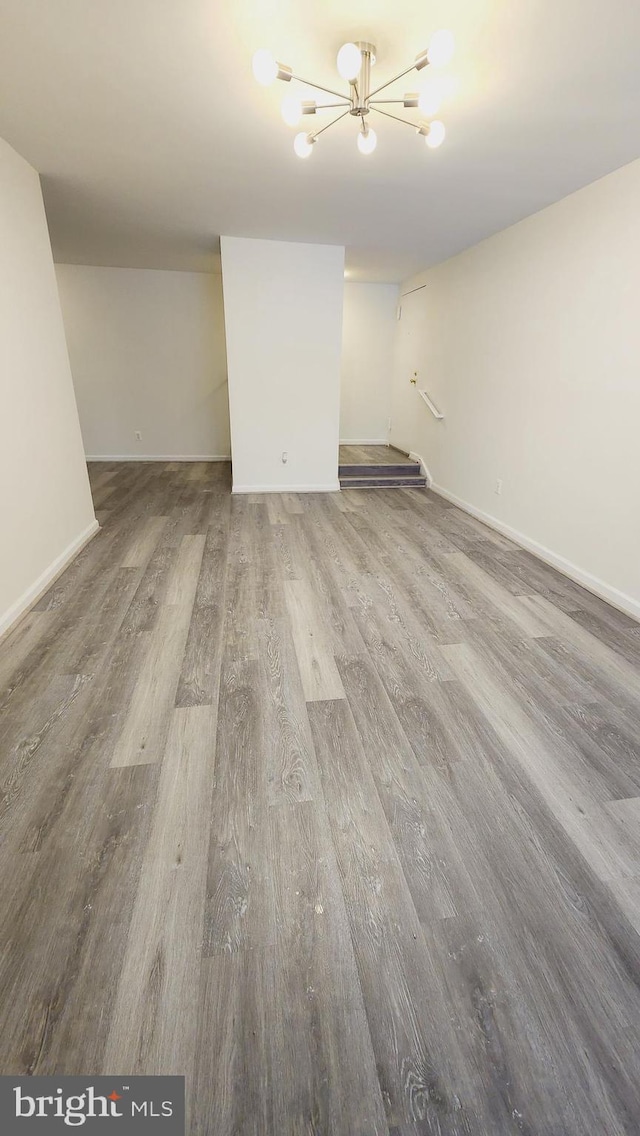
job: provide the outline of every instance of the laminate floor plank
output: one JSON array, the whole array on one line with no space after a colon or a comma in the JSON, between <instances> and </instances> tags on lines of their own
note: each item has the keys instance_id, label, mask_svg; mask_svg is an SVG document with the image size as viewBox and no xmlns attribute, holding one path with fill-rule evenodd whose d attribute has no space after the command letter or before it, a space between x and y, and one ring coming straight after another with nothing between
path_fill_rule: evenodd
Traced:
<instances>
[{"instance_id":1,"label":"laminate floor plank","mask_svg":"<svg viewBox=\"0 0 640 1136\"><path fill-rule=\"evenodd\" d=\"M165 602L162 606L156 625L151 633L149 650L139 674L125 721L111 760L112 767L158 762L161 758L170 713L176 694L189 630L205 541L202 536L184 536L181 542L175 567L168 582Z\"/></svg>"},{"instance_id":2,"label":"laminate floor plank","mask_svg":"<svg viewBox=\"0 0 640 1136\"><path fill-rule=\"evenodd\" d=\"M518 629L521 634L532 637L541 637L550 633L546 622L538 618L525 607L476 563L462 552L449 557L448 566L455 578L460 578L480 597L485 611L484 602L494 608Z\"/></svg>"},{"instance_id":3,"label":"laminate floor plank","mask_svg":"<svg viewBox=\"0 0 640 1136\"><path fill-rule=\"evenodd\" d=\"M102 484L97 488L92 490L92 494L94 505L98 508L103 507L109 500L116 491L116 486L112 481L108 481Z\"/></svg>"},{"instance_id":4,"label":"laminate floor plank","mask_svg":"<svg viewBox=\"0 0 640 1136\"><path fill-rule=\"evenodd\" d=\"M131 633L120 627L114 637L110 654L101 667L84 686L70 713L64 719L58 734L45 741L39 752L38 778L23 786L19 809L14 812L12 827L20 836L21 846L26 850L43 850L69 825L73 826L76 813L91 817L99 783L109 769L126 720L138 679L151 644L151 637L147 632Z\"/></svg>"},{"instance_id":5,"label":"laminate floor plank","mask_svg":"<svg viewBox=\"0 0 640 1136\"><path fill-rule=\"evenodd\" d=\"M266 501L269 520L271 525L276 525L287 524L290 518L288 510L284 499L284 495L280 494L269 494Z\"/></svg>"},{"instance_id":6,"label":"laminate floor plank","mask_svg":"<svg viewBox=\"0 0 640 1136\"><path fill-rule=\"evenodd\" d=\"M42 749L46 749L48 740L57 735L72 712L74 704L82 695L85 686L91 682L91 676L77 675L62 675L52 677L43 690L29 717L28 728L21 728L22 712L19 706L3 716L0 738L2 756L0 764L0 818L6 830L7 815L11 812L25 785L37 784L37 770Z\"/></svg>"},{"instance_id":7,"label":"laminate floor plank","mask_svg":"<svg viewBox=\"0 0 640 1136\"><path fill-rule=\"evenodd\" d=\"M219 1134L268 1131L268 1093L270 1053L266 1015L265 972L270 923L270 880L266 856L268 845L267 773L263 719L260 709L258 663L254 660L236 656L232 649L222 659L216 750L216 776L212 802L202 946L203 955L200 1011L197 1024L196 1109L195 1132L207 1134L211 1117L215 1117ZM237 1092L237 1084L244 1083L242 1093Z\"/></svg>"},{"instance_id":8,"label":"laminate floor plank","mask_svg":"<svg viewBox=\"0 0 640 1136\"><path fill-rule=\"evenodd\" d=\"M548 983L553 969L539 958L547 944L554 953L562 949L568 974L578 945L598 959L603 982L609 968L607 918L596 924L594 910L586 923L580 893L585 886L585 867L563 832L546 819L541 845L526 808L544 811L544 803L528 788L523 798L512 773L507 788L496 779L494 765L499 751L502 771L510 756L481 718L477 719L473 770L454 767L447 778L434 771L426 780L419 775L380 692L362 660L339 661L345 687L367 755L376 754L372 770L413 899L427 933L429 949L441 949L444 973L453 967L457 975L446 982L463 1023L459 1044L474 1043L467 1059L483 1069L484 1095L491 1100L496 1130L507 1129L510 1116L526 1117L532 1131L559 1131L564 1123L562 1111L545 1129L546 1099L563 1103L571 1096L570 1112L583 1109L582 1077L591 1074L587 1063L572 1084L556 1081L549 1062L549 1037L555 1033L554 1046L572 1049L575 1070L583 1063L584 1043L579 1019L574 1021L575 991L560 1016L556 1011L564 996L559 986L551 997L538 998L536 982ZM617 1047L620 1029L629 1029L638 1016L628 1003L638 1001L638 990L627 978L629 943L634 958L634 945L628 934L603 1015L610 1016L610 1000L618 987L617 1021L608 1044ZM603 1111L595 1118L588 1100L584 1119L585 1129L607 1129L613 1115L596 1079L592 1091ZM492 972L479 977L477 955L492 953L496 939L500 941L499 956L490 964ZM508 974L530 942L534 951L523 974ZM527 1039L513 1069L507 1064L523 1039ZM500 1016L513 1013L522 1019L518 1028ZM635 817L637 801L619 803ZM448 934L461 924L462 939ZM605 1061L598 1075L605 1081L608 1071ZM523 941L504 944L510 933ZM448 882L442 907L442 877ZM529 934L521 936L522 923L530 925ZM624 1062L631 1064L628 1044ZM544 937L540 933L541 921L546 921ZM461 717L464 701L457 708Z\"/></svg>"},{"instance_id":9,"label":"laminate floor plank","mask_svg":"<svg viewBox=\"0 0 640 1136\"><path fill-rule=\"evenodd\" d=\"M627 627L617 618L622 614L616 611L611 618L608 609L604 614L600 611L586 610L582 608L571 610L571 618L589 632L629 662L631 666L636 668L640 666L640 627L636 624Z\"/></svg>"},{"instance_id":10,"label":"laminate floor plank","mask_svg":"<svg viewBox=\"0 0 640 1136\"><path fill-rule=\"evenodd\" d=\"M354 720L403 869L420 920L447 918L482 905L482 891L477 891L465 863L466 840L458 846L448 839L450 828L446 823L440 825L434 815L428 781L424 778L423 764L416 755L368 653L364 649L361 655L339 656L337 663Z\"/></svg>"},{"instance_id":11,"label":"laminate floor plank","mask_svg":"<svg viewBox=\"0 0 640 1136\"><path fill-rule=\"evenodd\" d=\"M270 1031L272 1050L272 1108L270 1132L345 1132L386 1136L387 1130L383 1101L353 949L349 949L349 922L324 807L310 801L269 809L272 874L273 947L268 961L266 998L274 1010Z\"/></svg>"},{"instance_id":12,"label":"laminate floor plank","mask_svg":"<svg viewBox=\"0 0 640 1136\"><path fill-rule=\"evenodd\" d=\"M31 650L21 656L19 669L14 672L12 682L0 696L0 706L7 708L21 706L21 711L28 719L28 708L51 676L56 674L77 673L79 660L88 658L96 652L94 634L101 625L107 611L113 624L116 620L116 612L122 604L126 605L132 580L131 570L122 570L116 565L110 565L104 571L97 573L95 579L90 576L79 586L75 595L70 594L64 603L45 611L48 623L46 636L37 636L32 642ZM133 577L135 588L139 577Z\"/></svg>"},{"instance_id":13,"label":"laminate floor plank","mask_svg":"<svg viewBox=\"0 0 640 1136\"><path fill-rule=\"evenodd\" d=\"M381 514L386 517L387 531L391 539L400 525L404 534L419 539L426 554L452 554L460 550L437 524L443 512L443 507L438 498L432 495L414 501L415 494L399 490L397 495L406 503L401 510L392 500L384 500L379 507L371 494L367 503L376 513L380 507Z\"/></svg>"},{"instance_id":14,"label":"laminate floor plank","mask_svg":"<svg viewBox=\"0 0 640 1136\"><path fill-rule=\"evenodd\" d=\"M95 494L97 490L98 490L116 476L116 469L103 469L99 471L95 471L91 472L91 466L89 466L89 475L92 494Z\"/></svg>"},{"instance_id":15,"label":"laminate floor plank","mask_svg":"<svg viewBox=\"0 0 640 1136\"><path fill-rule=\"evenodd\" d=\"M66 713L59 697L49 728L20 740L23 758L10 779L11 791L5 795L5 846L28 851L40 851L74 813L75 804L84 792L82 808L89 816L96 804L96 781L109 765L116 741L120 733L149 641L148 633L128 633L116 621L112 628L109 649L101 651L101 664L92 675L66 675L57 677L56 682L73 691L73 698L67 699ZM41 698L35 703L29 718L29 726L38 725L33 710L41 714L47 703Z\"/></svg>"},{"instance_id":16,"label":"laminate floor plank","mask_svg":"<svg viewBox=\"0 0 640 1136\"><path fill-rule=\"evenodd\" d=\"M258 617L255 604L255 584L258 569L252 557L252 523L251 508L245 495L232 498L227 550L227 583L225 597L225 614L223 640L225 652L239 659L257 658L255 624Z\"/></svg>"},{"instance_id":17,"label":"laminate floor plank","mask_svg":"<svg viewBox=\"0 0 640 1136\"><path fill-rule=\"evenodd\" d=\"M283 617L286 609L285 595L272 536L272 530L265 507L261 505L252 510L251 543L251 553L252 561L255 566L254 579L255 596L254 597L255 610L257 617L270 619Z\"/></svg>"},{"instance_id":18,"label":"laminate floor plank","mask_svg":"<svg viewBox=\"0 0 640 1136\"><path fill-rule=\"evenodd\" d=\"M455 785L432 786L433 794L455 792L462 827L471 833L478 854L471 870L488 872L492 883L481 912L474 914L478 942L499 943L501 956L488 990L487 1022L489 1042L498 1042L503 1055L512 1054L525 1036L528 1041L504 1087L516 1090L520 1071L530 1078L514 1106L528 1121L532 1131L562 1131L567 1118L549 1116L550 1108L569 1105L571 1114L582 1118L583 1130L624 1131L632 1119L635 1094L629 1046L637 1043L640 1016L639 991L633 977L638 958L638 937L615 912L606 888L594 886L583 860L561 828L547 817L543 837L533 818L539 822L547 807L525 782L516 785L511 769L505 774L504 750L491 773L495 751L488 756L488 765L475 767L470 777L455 777ZM600 977L597 991L587 990L573 964L577 951L584 951ZM490 1015L500 1008L524 1017L512 1040L505 1044L498 1021L492 1023ZM560 1085L549 1058L552 1050L571 1054ZM470 962L469 953L477 949L471 937L457 954L447 953L465 968ZM601 1023L594 1036L592 1012ZM512 986L511 994L505 999L505 986ZM544 1086L542 1099L534 1085Z\"/></svg>"},{"instance_id":19,"label":"laminate floor plank","mask_svg":"<svg viewBox=\"0 0 640 1136\"><path fill-rule=\"evenodd\" d=\"M304 508L300 498L300 494L296 493L284 493L282 496L283 502L287 513L294 514L303 514Z\"/></svg>"},{"instance_id":20,"label":"laminate floor plank","mask_svg":"<svg viewBox=\"0 0 640 1136\"><path fill-rule=\"evenodd\" d=\"M518 548L509 553L498 553L500 560L508 566L510 572L519 577L526 583L521 594L539 594L547 597L562 611L569 613L583 609L596 616L603 617L623 631L632 631L639 628L637 622L629 616L613 607L571 579L563 575L550 565L523 549Z\"/></svg>"},{"instance_id":21,"label":"laminate floor plank","mask_svg":"<svg viewBox=\"0 0 640 1136\"><path fill-rule=\"evenodd\" d=\"M260 665L259 677L261 706L265 724L265 734L268 740L267 751L268 800L270 804L307 801L317 796L317 776L302 681L289 620L260 620L257 625Z\"/></svg>"},{"instance_id":22,"label":"laminate floor plank","mask_svg":"<svg viewBox=\"0 0 640 1136\"><path fill-rule=\"evenodd\" d=\"M592 767L600 772L607 783L613 799L628 798L640 793L640 741L613 707L600 704L575 702L559 709L560 720L564 722L566 731L585 756Z\"/></svg>"},{"instance_id":23,"label":"laminate floor plank","mask_svg":"<svg viewBox=\"0 0 640 1136\"><path fill-rule=\"evenodd\" d=\"M90 816L75 812L71 824L56 834L43 851L12 862L19 870L16 880L8 889L12 918L4 920L0 936L0 1067L5 1074L99 1073L105 1038L104 1024L110 1019L114 987L124 951L142 851L155 790L155 771L141 768L104 772L93 789L97 799ZM6 912L7 894L2 882L2 906Z\"/></svg>"},{"instance_id":24,"label":"laminate floor plank","mask_svg":"<svg viewBox=\"0 0 640 1136\"><path fill-rule=\"evenodd\" d=\"M467 913L442 921L437 928L432 922L424 932L439 984L445 988L451 1011L460 1020L459 1042L469 1064L477 1068L483 1085L479 1095L493 1121L488 1121L488 1131L550 1136L572 1131L614 1133L618 1136L633 1130L634 1118L629 1108L635 1093L628 1079L620 1087L622 1100L618 1099L615 1086L608 1085L607 1069L594 1068L586 1056L584 1035L571 1017L558 1017L558 1005L571 1005L561 989L540 981L540 963L529 937L512 931L509 919ZM609 1038L611 1056L629 1064L633 1042L620 1036ZM551 1048L564 1052L567 1064L562 1071L549 1059ZM515 959L522 964L522 970L511 968Z\"/></svg>"},{"instance_id":25,"label":"laminate floor plank","mask_svg":"<svg viewBox=\"0 0 640 1136\"><path fill-rule=\"evenodd\" d=\"M14 686L20 682L21 669L25 661L46 634L54 618L52 613L32 610L24 616L10 634L0 640L0 705L4 704L6 697L11 695Z\"/></svg>"},{"instance_id":26,"label":"laminate floor plank","mask_svg":"<svg viewBox=\"0 0 640 1136\"><path fill-rule=\"evenodd\" d=\"M440 570L426 558L416 535L397 531L394 542L381 550L379 534L376 530L374 508L373 504L366 510L361 510L353 523L365 545L372 564L378 561L380 574L386 578L386 595L396 595L396 609L400 599L404 600L413 622L419 612L424 631L434 638L448 641L453 637L455 642L457 620L464 618L474 618L475 612L460 590L455 588Z\"/></svg>"},{"instance_id":27,"label":"laminate floor plank","mask_svg":"<svg viewBox=\"0 0 640 1136\"><path fill-rule=\"evenodd\" d=\"M344 651L349 640L355 640L355 651L359 646L359 636L354 634L354 623L362 612L376 611L391 624L390 633L398 633L404 640L417 665L424 670L429 680L449 677L446 665L438 650L433 619L413 603L395 574L392 565L379 551L379 539L368 530L368 540L361 535L359 517L352 522L357 526L357 535L340 517L332 526L330 514L316 509L315 525L307 531L308 557L312 564L316 596L322 597L334 634L334 651ZM350 610L346 613L344 603L339 602L341 592Z\"/></svg>"},{"instance_id":28,"label":"laminate floor plank","mask_svg":"<svg viewBox=\"0 0 640 1136\"><path fill-rule=\"evenodd\" d=\"M511 692L521 704L530 706L548 734L549 745L560 753L574 754L578 769L586 764L588 778L599 785L598 795L603 800L634 795L638 790L640 750L632 740L633 730L618 707L597 703L598 686L596 681L587 682L584 676L566 671L550 648L558 642L549 638L519 640L495 629L483 619L465 625L465 641L489 663L502 687Z\"/></svg>"},{"instance_id":29,"label":"laminate floor plank","mask_svg":"<svg viewBox=\"0 0 640 1136\"><path fill-rule=\"evenodd\" d=\"M251 659L236 659L226 653L222 660L216 750L216 780L212 806L206 905L203 928L204 954L233 953L258 945L265 924L268 887L268 866L263 859L267 843L268 776L266 748L264 742L264 717L261 711L259 670L257 662Z\"/></svg>"},{"instance_id":30,"label":"laminate floor plank","mask_svg":"<svg viewBox=\"0 0 640 1136\"><path fill-rule=\"evenodd\" d=\"M227 575L227 550L229 535L229 516L228 497L217 494L210 510L186 645L175 700L176 707L217 704L222 653Z\"/></svg>"},{"instance_id":31,"label":"laminate floor plank","mask_svg":"<svg viewBox=\"0 0 640 1136\"><path fill-rule=\"evenodd\" d=\"M0 1073L173 1073L186 1075L190 1136L583 1136L640 1136L640 742L640 625L427 489L232 496L227 463L105 463L89 466L103 528L0 644Z\"/></svg>"},{"instance_id":32,"label":"laminate floor plank","mask_svg":"<svg viewBox=\"0 0 640 1136\"><path fill-rule=\"evenodd\" d=\"M127 551L122 562L121 566L131 568L145 568L154 550L167 521L167 517L151 517L143 524L142 529L136 533L130 547Z\"/></svg>"},{"instance_id":33,"label":"laminate floor plank","mask_svg":"<svg viewBox=\"0 0 640 1136\"><path fill-rule=\"evenodd\" d=\"M200 573L194 602L196 607L212 605L219 603L227 575L231 496L227 494L215 494L212 500L208 526L205 536L205 543Z\"/></svg>"},{"instance_id":34,"label":"laminate floor plank","mask_svg":"<svg viewBox=\"0 0 640 1136\"><path fill-rule=\"evenodd\" d=\"M137 893L115 996L103 1061L105 1072L179 1074L187 1077L187 1101L192 1102L196 1054L195 1022L200 1000L200 972L210 818L215 764L216 707L200 706L173 711L160 774L154 811L143 859Z\"/></svg>"},{"instance_id":35,"label":"laminate floor plank","mask_svg":"<svg viewBox=\"0 0 640 1136\"><path fill-rule=\"evenodd\" d=\"M605 681L614 685L636 704L640 713L640 685L638 681L638 669L570 616L562 612L544 596L524 596L518 601L548 626L549 633L557 637L579 654L586 667L592 667L597 670L601 682Z\"/></svg>"},{"instance_id":36,"label":"laminate floor plank","mask_svg":"<svg viewBox=\"0 0 640 1136\"><path fill-rule=\"evenodd\" d=\"M456 1033L450 1011L436 982L415 909L399 862L347 702L336 700L311 703L309 713L339 868L373 1046L389 1125L410 1125L405 1130L450 1133L475 1130L461 1127L459 1113L463 1098L475 1099L475 1076L470 1068L466 1085L458 1061L459 1052L451 1042Z\"/></svg>"},{"instance_id":37,"label":"laminate floor plank","mask_svg":"<svg viewBox=\"0 0 640 1136\"><path fill-rule=\"evenodd\" d=\"M346 575L359 590L366 590L371 580L364 581L360 573L349 564L344 541L332 540L325 526L326 518L315 509L313 515L305 518L301 524L289 526L297 532L296 550L298 557L296 579L305 581L313 596L332 654L344 650L347 643L355 643L357 649L360 644L360 638L343 584ZM355 578L361 583L356 586ZM351 575L356 572L356 578Z\"/></svg>"},{"instance_id":38,"label":"laminate floor plank","mask_svg":"<svg viewBox=\"0 0 640 1136\"><path fill-rule=\"evenodd\" d=\"M141 582L142 574L140 570L128 568L118 568L108 580L108 586L101 599L92 609L86 618L78 621L75 634L69 636L63 652L61 643L50 661L50 667L65 673L79 673L94 674L100 670L112 653L113 645L128 614Z\"/></svg>"},{"instance_id":39,"label":"laminate floor plank","mask_svg":"<svg viewBox=\"0 0 640 1136\"><path fill-rule=\"evenodd\" d=\"M204 462L194 462L190 464L190 468L186 480L199 482L206 480L209 466L209 463L202 461Z\"/></svg>"},{"instance_id":40,"label":"laminate floor plank","mask_svg":"<svg viewBox=\"0 0 640 1136\"><path fill-rule=\"evenodd\" d=\"M464 645L443 648L456 673L499 736L508 746L514 758L522 763L528 775L544 798L553 814L577 845L598 878L604 881L631 873L632 865L628 848L618 839L613 822L605 814L602 807L609 798L607 787L598 773L589 766L581 753L569 741L561 747L557 733L550 728L543 711L531 715L501 683L498 676L478 653Z\"/></svg>"},{"instance_id":41,"label":"laminate floor plank","mask_svg":"<svg viewBox=\"0 0 640 1136\"><path fill-rule=\"evenodd\" d=\"M345 697L333 655L329 635L322 621L322 617L313 592L305 580L287 580L285 584L285 593L294 644L306 700L311 701Z\"/></svg>"}]
</instances>

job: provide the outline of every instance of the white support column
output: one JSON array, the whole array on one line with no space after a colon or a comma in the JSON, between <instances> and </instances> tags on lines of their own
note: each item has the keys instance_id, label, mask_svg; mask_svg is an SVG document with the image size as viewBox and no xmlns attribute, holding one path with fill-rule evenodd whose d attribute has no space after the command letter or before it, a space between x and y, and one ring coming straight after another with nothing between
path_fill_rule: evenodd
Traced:
<instances>
[{"instance_id":1,"label":"white support column","mask_svg":"<svg viewBox=\"0 0 640 1136\"><path fill-rule=\"evenodd\" d=\"M320 491L337 490L341 351L344 275L344 247L306 244L222 236L221 240L234 492Z\"/></svg>"}]
</instances>

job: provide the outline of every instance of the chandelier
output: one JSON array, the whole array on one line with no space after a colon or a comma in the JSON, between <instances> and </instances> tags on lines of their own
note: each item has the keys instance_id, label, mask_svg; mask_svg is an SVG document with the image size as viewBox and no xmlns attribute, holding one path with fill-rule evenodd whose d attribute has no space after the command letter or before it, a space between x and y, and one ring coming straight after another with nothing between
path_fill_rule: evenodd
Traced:
<instances>
[{"instance_id":1,"label":"chandelier","mask_svg":"<svg viewBox=\"0 0 640 1136\"><path fill-rule=\"evenodd\" d=\"M426 87L422 92L409 93L400 98L375 98L378 94L415 69L418 73L430 64L433 69L445 66L453 57L454 43L452 33L443 29L433 35L427 49L417 55L411 65L371 90L371 71L376 62L376 47L369 42L351 42L343 44L337 55L337 67L340 77L349 83L349 93L337 91L294 74L291 68L277 61L268 49L257 50L253 58L253 73L259 83L266 87L278 79L288 83L294 80L341 100L328 103L319 103L314 100L303 100L291 94L286 95L282 105L282 116L288 125L297 126L303 118L322 112L345 107L337 117L318 129L298 132L294 140L294 151L301 158L309 157L319 136L349 114L359 121L357 144L361 153L370 154L376 149L377 135L368 122L368 116L373 112L410 126L424 139L428 148L435 149L444 141L445 128L442 122L434 117L439 110L440 98L437 86ZM395 104L421 111L426 120L415 122L382 108Z\"/></svg>"}]
</instances>

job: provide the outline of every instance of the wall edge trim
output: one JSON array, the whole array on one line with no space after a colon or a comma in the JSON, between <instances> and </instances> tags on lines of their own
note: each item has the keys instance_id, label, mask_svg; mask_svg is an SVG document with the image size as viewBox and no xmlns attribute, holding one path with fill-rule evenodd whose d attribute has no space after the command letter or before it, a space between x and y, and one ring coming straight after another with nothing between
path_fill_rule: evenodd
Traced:
<instances>
[{"instance_id":1,"label":"wall edge trim","mask_svg":"<svg viewBox=\"0 0 640 1136\"><path fill-rule=\"evenodd\" d=\"M378 439L340 439L339 445L381 445L388 446L389 444L388 438Z\"/></svg>"},{"instance_id":2,"label":"wall edge trim","mask_svg":"<svg viewBox=\"0 0 640 1136\"><path fill-rule=\"evenodd\" d=\"M278 485L266 485L262 484L256 485L233 485L232 493L236 494L259 493L299 493L304 492L315 493L340 492L340 482L336 481L328 484Z\"/></svg>"},{"instance_id":3,"label":"wall edge trim","mask_svg":"<svg viewBox=\"0 0 640 1136\"><path fill-rule=\"evenodd\" d=\"M104 462L108 461L145 462L164 461L199 462L203 461L220 462L231 460L231 455L205 454L188 455L180 454L135 455L127 454L105 454L101 455L85 455L85 461L90 462Z\"/></svg>"}]
</instances>

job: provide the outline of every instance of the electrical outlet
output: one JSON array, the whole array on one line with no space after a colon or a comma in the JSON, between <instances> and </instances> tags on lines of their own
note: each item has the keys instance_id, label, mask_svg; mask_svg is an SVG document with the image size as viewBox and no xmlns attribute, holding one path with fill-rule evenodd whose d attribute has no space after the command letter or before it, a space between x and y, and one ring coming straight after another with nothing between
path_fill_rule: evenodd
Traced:
<instances>
[{"instance_id":1,"label":"electrical outlet","mask_svg":"<svg viewBox=\"0 0 640 1136\"><path fill-rule=\"evenodd\" d=\"M137 430L135 432L135 438L138 442L142 440L142 436L141 431Z\"/></svg>"},{"instance_id":2,"label":"electrical outlet","mask_svg":"<svg viewBox=\"0 0 640 1136\"><path fill-rule=\"evenodd\" d=\"M288 452L283 450L281 458L283 464L286 464L288 460Z\"/></svg>"},{"instance_id":3,"label":"electrical outlet","mask_svg":"<svg viewBox=\"0 0 640 1136\"><path fill-rule=\"evenodd\" d=\"M502 494L503 481L501 479L497 479L495 485L495 492L498 496Z\"/></svg>"}]
</instances>

